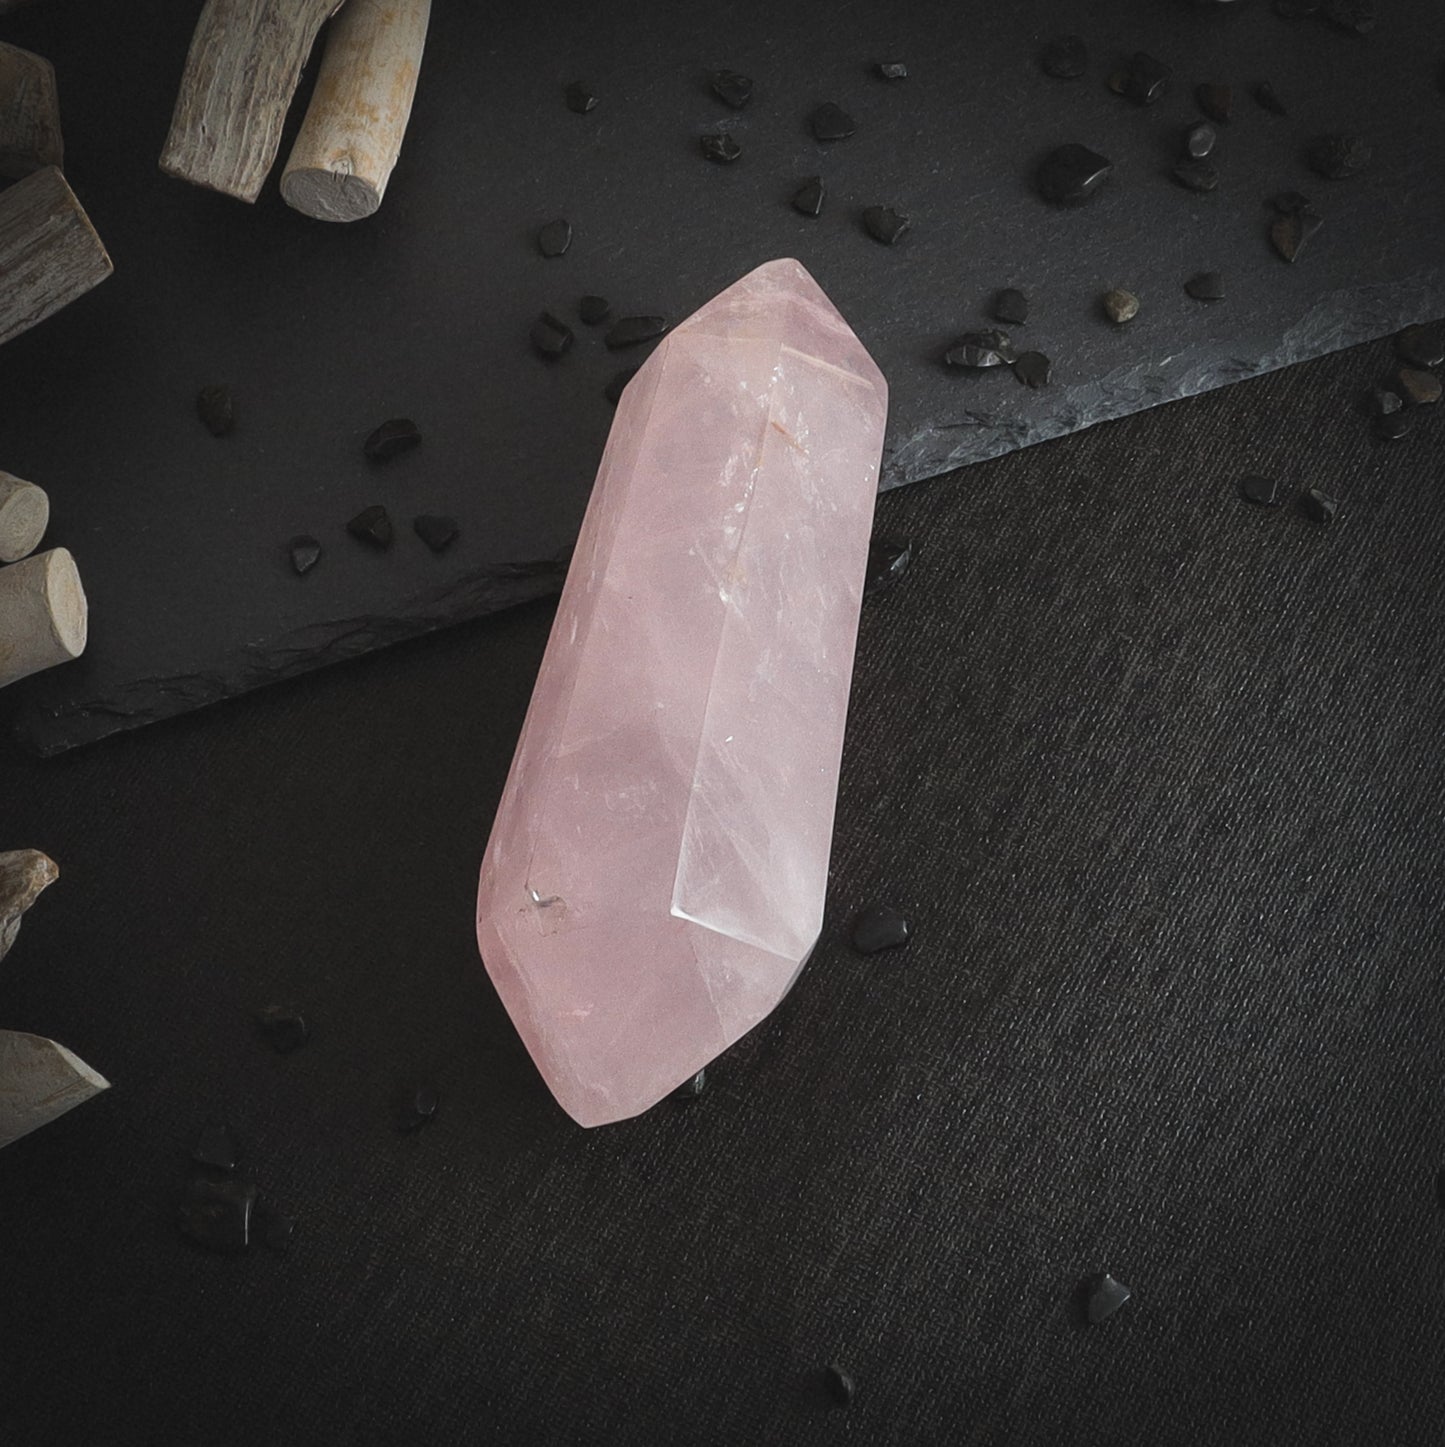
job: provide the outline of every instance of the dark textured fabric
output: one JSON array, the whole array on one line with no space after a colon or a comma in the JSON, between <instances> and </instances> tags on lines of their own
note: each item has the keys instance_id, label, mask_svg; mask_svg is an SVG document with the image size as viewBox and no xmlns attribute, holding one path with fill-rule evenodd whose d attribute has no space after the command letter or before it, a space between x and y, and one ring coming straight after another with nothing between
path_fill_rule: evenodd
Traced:
<instances>
[{"instance_id":1,"label":"dark textured fabric","mask_svg":"<svg viewBox=\"0 0 1445 1447\"><path fill-rule=\"evenodd\" d=\"M42 765L0 755L0 847L45 847L63 868L0 970L0 1025L53 1034L114 1080L113 1091L0 1154L0 1441L7 1447L132 1444L785 1443L1438 1444L1444 1405L1445 1221L1432 1184L1445 1159L1441 1066L1444 416L1430 415L1398 446L1373 442L1354 399L1390 365L1382 344L1111 425L880 500L879 528L915 538L912 573L865 607L825 937L785 1005L713 1067L703 1098L587 1133L552 1105L475 958L471 919L476 867L548 630L549 606L534 605ZM180 1240L173 1221L193 1134L216 1117L233 1125L260 1190L300 1222L290 1257L210 1258ZM1342 498L1333 529L1242 503L1234 485L1250 469ZM880 896L911 911L917 934L908 951L863 960L845 945L848 916ZM1075 1329L1069 1290L1096 1269L1129 1283L1135 1298L1103 1327ZM253 1034L253 1010L294 1001L315 1018L313 1042L283 1059ZM441 1089L438 1118L414 1136L391 1127L392 1087L420 1075ZM853 1408L830 1406L821 1371L837 1359L858 1383Z\"/></svg>"}]
</instances>

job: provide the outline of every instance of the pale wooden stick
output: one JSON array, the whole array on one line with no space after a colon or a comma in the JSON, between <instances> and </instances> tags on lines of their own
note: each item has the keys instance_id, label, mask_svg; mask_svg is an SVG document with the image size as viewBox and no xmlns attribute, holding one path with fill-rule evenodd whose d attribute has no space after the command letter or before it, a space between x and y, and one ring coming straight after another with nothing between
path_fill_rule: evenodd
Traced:
<instances>
[{"instance_id":1,"label":"pale wooden stick","mask_svg":"<svg viewBox=\"0 0 1445 1447\"><path fill-rule=\"evenodd\" d=\"M324 56L307 113L280 181L282 196L292 208L319 220L346 222L372 215L379 207L401 148L411 110L427 32L431 0L353 0L328 28Z\"/></svg>"},{"instance_id":2,"label":"pale wooden stick","mask_svg":"<svg viewBox=\"0 0 1445 1447\"><path fill-rule=\"evenodd\" d=\"M0 470L0 563L12 563L30 554L41 541L49 521L49 502L47 494L40 487Z\"/></svg>"},{"instance_id":3,"label":"pale wooden stick","mask_svg":"<svg viewBox=\"0 0 1445 1447\"><path fill-rule=\"evenodd\" d=\"M0 279L0 343L10 340L83 294L111 274L113 266L97 234L58 169L47 166L0 192Z\"/></svg>"},{"instance_id":4,"label":"pale wooden stick","mask_svg":"<svg viewBox=\"0 0 1445 1447\"><path fill-rule=\"evenodd\" d=\"M0 569L0 688L34 673L78 657L85 649L88 627L88 607L74 559L66 548L56 548Z\"/></svg>"},{"instance_id":5,"label":"pale wooden stick","mask_svg":"<svg viewBox=\"0 0 1445 1447\"><path fill-rule=\"evenodd\" d=\"M32 849L0 852L0 960L4 959L18 934L22 917L43 891L59 877L58 866L44 854Z\"/></svg>"},{"instance_id":6,"label":"pale wooden stick","mask_svg":"<svg viewBox=\"0 0 1445 1447\"><path fill-rule=\"evenodd\" d=\"M64 1114L109 1087L109 1082L66 1048L45 1038L20 1032L0 1031L0 1148Z\"/></svg>"},{"instance_id":7,"label":"pale wooden stick","mask_svg":"<svg viewBox=\"0 0 1445 1447\"><path fill-rule=\"evenodd\" d=\"M318 30L339 5L339 0L207 0L193 35L169 133L159 162L164 172L249 202L255 202L276 157L286 113Z\"/></svg>"},{"instance_id":8,"label":"pale wooden stick","mask_svg":"<svg viewBox=\"0 0 1445 1447\"><path fill-rule=\"evenodd\" d=\"M0 43L0 175L17 179L47 165L63 166L63 150L55 72L49 60L10 44Z\"/></svg>"}]
</instances>

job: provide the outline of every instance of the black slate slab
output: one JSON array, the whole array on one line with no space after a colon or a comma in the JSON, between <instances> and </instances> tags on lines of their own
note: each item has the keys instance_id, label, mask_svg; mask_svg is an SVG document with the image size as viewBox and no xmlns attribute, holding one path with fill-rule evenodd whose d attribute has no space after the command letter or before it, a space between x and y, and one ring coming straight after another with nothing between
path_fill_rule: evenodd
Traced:
<instances>
[{"instance_id":1,"label":"black slate slab","mask_svg":"<svg viewBox=\"0 0 1445 1447\"><path fill-rule=\"evenodd\" d=\"M558 588L613 411L604 392L617 362L590 333L552 366L531 354L527 330L543 309L567 316L580 294L606 294L618 316L661 313L674 323L755 264L790 253L810 267L873 351L893 386L884 486L894 486L1445 314L1445 96L1435 84L1445 19L1437 0L1397 0L1368 39L1287 24L1267 6L1029 0L1010 6L731 3L704 11L625 0L607 7L438 5L408 143L380 214L347 228L307 221L280 203L274 177L254 208L166 179L155 169L196 9L97 1L37 6L0 21L0 37L48 54L58 68L69 176L113 255L117 274L92 295L0 351L0 464L49 488L55 512L49 541L75 551L93 607L87 657L10 691L22 738L49 753ZM1054 360L1051 386L1032 392L1001 376L949 374L937 359L952 337L980 326L999 286L1026 286L1034 309L1029 341ZM1187 193L1168 177L1199 81L1249 86L1264 72L1290 101L1289 119L1242 107L1211 157L1223 177L1213 194ZM1048 208L1030 186L1040 158L1067 141L1090 145L1116 163L1109 186L1077 212ZM345 537L344 521L377 501L397 516L445 514L458 520L459 541L439 557L405 528L384 555ZM1307 185L1327 226L1292 268L1270 250L1266 197ZM1370 168L1347 181L1321 182L1304 168L1305 145L1323 133L1358 134L1375 148ZM1145 110L1109 92L1107 73L1140 49L1172 68L1169 93ZM426 447L370 471L359 446L379 417L415 415ZM1091 57L1084 77L1061 83L1039 69L1039 45L1060 32L1084 36ZM195 421L196 389L214 383L235 395L236 432L217 440ZM857 223L881 196L913 221L903 243L883 249ZM807 118L829 99L855 119L856 134L832 146L813 139ZM754 79L748 109L733 112L708 91L710 74L725 65ZM1096 298L1113 285L1136 291L1145 305L1126 329L1102 321ZM1206 309L1182 294L1181 279L1205 269L1229 276L1229 298ZM698 154L698 136L725 127L744 147L736 165L711 167ZM822 218L802 217L788 204L802 177L822 175L832 199ZM322 540L326 557L302 580L288 564L286 540L302 533ZM539 256L536 228L565 214L576 234L565 258ZM868 68L884 52L910 58L907 85L881 86ZM578 115L558 99L584 71L600 104Z\"/></svg>"}]
</instances>

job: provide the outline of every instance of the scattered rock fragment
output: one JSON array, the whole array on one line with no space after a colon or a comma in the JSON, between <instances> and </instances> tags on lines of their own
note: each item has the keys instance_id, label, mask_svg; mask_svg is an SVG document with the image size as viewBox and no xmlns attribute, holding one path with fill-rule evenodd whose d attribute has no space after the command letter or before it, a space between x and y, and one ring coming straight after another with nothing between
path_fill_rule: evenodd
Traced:
<instances>
[{"instance_id":1,"label":"scattered rock fragment","mask_svg":"<svg viewBox=\"0 0 1445 1447\"><path fill-rule=\"evenodd\" d=\"M854 919L851 931L851 941L854 948L860 953L869 955L906 946L911 939L911 927L906 917L893 907L883 904L876 904L864 908Z\"/></svg>"}]
</instances>

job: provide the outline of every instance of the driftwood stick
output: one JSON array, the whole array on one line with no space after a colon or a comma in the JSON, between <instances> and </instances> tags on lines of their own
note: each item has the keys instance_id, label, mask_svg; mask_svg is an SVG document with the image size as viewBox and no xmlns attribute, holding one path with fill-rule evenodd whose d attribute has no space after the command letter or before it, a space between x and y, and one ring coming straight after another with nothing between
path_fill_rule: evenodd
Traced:
<instances>
[{"instance_id":1,"label":"driftwood stick","mask_svg":"<svg viewBox=\"0 0 1445 1447\"><path fill-rule=\"evenodd\" d=\"M43 891L59 877L58 866L44 854L32 848L0 853L0 960L4 959L18 935L22 917Z\"/></svg>"},{"instance_id":2,"label":"driftwood stick","mask_svg":"<svg viewBox=\"0 0 1445 1447\"><path fill-rule=\"evenodd\" d=\"M87 604L75 562L67 549L56 548L0 569L0 688L34 673L78 657L85 649L88 627Z\"/></svg>"},{"instance_id":3,"label":"driftwood stick","mask_svg":"<svg viewBox=\"0 0 1445 1447\"><path fill-rule=\"evenodd\" d=\"M59 310L109 276L114 269L102 243L58 169L47 166L0 192L0 293L0 343L4 343Z\"/></svg>"},{"instance_id":4,"label":"driftwood stick","mask_svg":"<svg viewBox=\"0 0 1445 1447\"><path fill-rule=\"evenodd\" d=\"M40 487L0 470L0 563L11 563L27 556L37 547L43 536L49 521L49 502L47 494Z\"/></svg>"},{"instance_id":5,"label":"driftwood stick","mask_svg":"<svg viewBox=\"0 0 1445 1447\"><path fill-rule=\"evenodd\" d=\"M411 111L427 32L431 0L352 0L328 28L325 51L312 99L281 179L281 194L291 207L318 220L346 222L372 215L379 207L400 152Z\"/></svg>"},{"instance_id":6,"label":"driftwood stick","mask_svg":"<svg viewBox=\"0 0 1445 1447\"><path fill-rule=\"evenodd\" d=\"M0 176L18 179L44 166L63 166L63 150L55 72L49 60L10 44L0 42Z\"/></svg>"},{"instance_id":7,"label":"driftwood stick","mask_svg":"<svg viewBox=\"0 0 1445 1447\"><path fill-rule=\"evenodd\" d=\"M109 1087L109 1082L66 1048L42 1037L18 1032L0 1031L0 1148L64 1114Z\"/></svg>"},{"instance_id":8,"label":"driftwood stick","mask_svg":"<svg viewBox=\"0 0 1445 1447\"><path fill-rule=\"evenodd\" d=\"M340 0L208 0L193 35L169 133L159 162L164 172L249 202L255 202L276 157L286 113L317 32Z\"/></svg>"}]
</instances>

